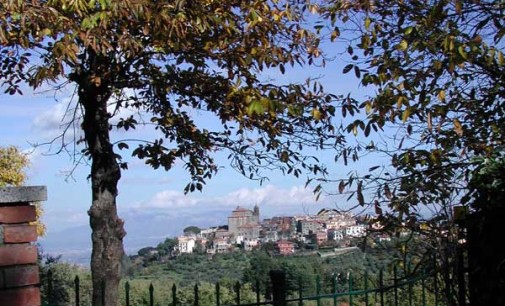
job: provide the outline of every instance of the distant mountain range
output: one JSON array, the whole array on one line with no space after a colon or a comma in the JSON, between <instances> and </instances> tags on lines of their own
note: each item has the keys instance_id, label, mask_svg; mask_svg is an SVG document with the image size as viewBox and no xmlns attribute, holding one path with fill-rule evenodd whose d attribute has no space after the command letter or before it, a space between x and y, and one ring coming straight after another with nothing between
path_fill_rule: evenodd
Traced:
<instances>
[{"instance_id":1,"label":"distant mountain range","mask_svg":"<svg viewBox=\"0 0 505 306\"><path fill-rule=\"evenodd\" d=\"M128 254L135 254L141 248L148 246L155 246L160 242L164 241L166 237L174 237L181 234L183 229L188 226L193 225L200 227L216 226L227 222L226 216L230 211L224 210L222 211L214 211L201 217L191 217L169 216L165 214L150 213L144 212L130 212L122 216L125 221L125 227L127 234L124 240L125 252ZM69 262L85 266L89 265L91 253L91 229L87 224L53 232L48 232L45 237L39 239L40 244L44 253L55 255L62 255L63 260Z\"/></svg>"}]
</instances>

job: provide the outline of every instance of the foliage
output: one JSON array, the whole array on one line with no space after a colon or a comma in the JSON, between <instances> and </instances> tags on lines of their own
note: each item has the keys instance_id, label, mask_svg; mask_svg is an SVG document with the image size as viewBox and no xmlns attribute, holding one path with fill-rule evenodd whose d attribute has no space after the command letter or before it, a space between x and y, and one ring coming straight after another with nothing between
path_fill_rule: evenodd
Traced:
<instances>
[{"instance_id":1,"label":"foliage","mask_svg":"<svg viewBox=\"0 0 505 306\"><path fill-rule=\"evenodd\" d=\"M505 187L505 159L500 154L493 157L483 160L473 172L473 174L469 184L469 192L463 200L466 203L470 203L475 210L484 211L488 210L493 211L504 207Z\"/></svg>"},{"instance_id":2,"label":"foliage","mask_svg":"<svg viewBox=\"0 0 505 306\"><path fill-rule=\"evenodd\" d=\"M80 281L79 285L80 291L80 299L81 305L90 305L91 289L90 275L88 271L84 269L67 263L61 262L61 256L56 257L45 254L39 254L39 261L41 285L41 298L44 303L43 305L58 306L68 306L75 305L75 280L77 276Z\"/></svg>"},{"instance_id":3,"label":"foliage","mask_svg":"<svg viewBox=\"0 0 505 306\"><path fill-rule=\"evenodd\" d=\"M155 168L171 169L177 159L182 159L192 179L185 191L201 190L204 184L218 169L209 153L226 148L231 150L230 158L239 171L252 178L264 179L256 170L267 164L298 176L307 168L317 174L323 170L298 153L301 147L333 147L342 140L329 120L336 108L324 99L317 84L276 85L261 81L259 74L262 70L275 69L283 73L286 67L304 63L307 57L312 63L319 54L314 36L299 24L301 18L294 3L256 1L221 3L206 0L201 3L178 2L170 4L147 1L100 1L91 3L65 0L32 3L14 2L3 4L1 34L5 64L1 75L7 92L16 93L21 89L17 81L24 80L36 88L46 82L55 83L62 79L72 82L82 91L101 92L115 115L124 107L151 115L147 123L134 116L121 118L115 128L128 131L144 124L153 124L163 137L149 141L138 140L133 154ZM213 115L221 124L214 131L200 126L188 111L191 107ZM119 150L130 148L126 142L119 141L115 144ZM26 52L31 49L40 53L41 62ZM99 73L103 70L115 73Z\"/></svg>"},{"instance_id":4,"label":"foliage","mask_svg":"<svg viewBox=\"0 0 505 306\"><path fill-rule=\"evenodd\" d=\"M416 1L387 0L379 2L357 1L331 1L322 11L335 27L332 38L345 37L349 62L342 72L355 75L367 93L366 97L351 95L343 99L342 116L349 117L348 132L358 136L358 144L347 149L345 155L357 160L360 155L372 154L387 160L387 164L373 166L366 173L354 172L346 179L330 181L337 184L339 193L347 191L363 206L374 209L386 231L406 228L426 234L427 249L444 255L441 264L447 275L456 261L459 239L453 218L453 206L464 203L473 213L482 208L481 193L475 189L493 183L494 178L482 176L489 162L502 154L504 141L505 111L505 55L503 11L505 7L504 1L454 1L450 0ZM493 261L481 259L482 267ZM444 285L451 286L448 276ZM482 282L476 286L490 287Z\"/></svg>"},{"instance_id":5,"label":"foliage","mask_svg":"<svg viewBox=\"0 0 505 306\"><path fill-rule=\"evenodd\" d=\"M190 226L186 227L183 231L183 233L187 234L191 234L190 233L197 235L195 234L200 234L201 230L199 227L195 226Z\"/></svg>"},{"instance_id":6,"label":"foliage","mask_svg":"<svg viewBox=\"0 0 505 306\"><path fill-rule=\"evenodd\" d=\"M164 242L158 244L156 248L157 251L159 252L160 256L164 256L171 255L174 250L174 249L178 244L178 242L176 238L166 238Z\"/></svg>"},{"instance_id":7,"label":"foliage","mask_svg":"<svg viewBox=\"0 0 505 306\"><path fill-rule=\"evenodd\" d=\"M224 1L203 0L193 1L105 0L95 1L73 0L4 1L0 5L1 84L9 94L21 93L23 82L35 89L47 84L59 87L70 83L75 89L77 104L74 120L82 119L83 139L74 139L67 134L72 124L56 140L64 146L70 141L84 142L83 156L91 160L92 205L89 211L93 245L92 270L94 287L93 304L98 306L98 288L101 280L107 280L106 303L115 305L120 275L120 261L123 255L122 240L125 234L122 221L117 216L116 200L121 170L128 167L116 151L125 150L155 168L170 170L179 160L190 176L185 192L202 190L206 181L215 175L219 168L214 158L216 152L226 150L232 166L247 177L264 181L267 177L261 169L274 169L299 177L305 172L318 176L326 171L316 158L304 155L303 149L338 148L343 140L330 120L336 108L322 93L321 87L314 83L277 85L261 76L261 71L274 70L284 74L288 66L314 63L319 55L318 42L315 36L301 26L303 12L307 11L307 3L294 1ZM152 126L159 134L151 139L111 140L111 130L130 131L139 126ZM116 125L109 120L116 115L120 117ZM208 115L210 120L198 118L201 113ZM125 109L137 115L124 115Z\"/></svg>"},{"instance_id":8,"label":"foliage","mask_svg":"<svg viewBox=\"0 0 505 306\"><path fill-rule=\"evenodd\" d=\"M12 146L8 147L0 147L0 187L11 186L18 186L23 185L26 179L26 174L23 170L29 165L29 161L26 155L21 152L18 148Z\"/></svg>"},{"instance_id":9,"label":"foliage","mask_svg":"<svg viewBox=\"0 0 505 306\"><path fill-rule=\"evenodd\" d=\"M375 4L360 1L332 2L323 11L336 27L334 34L341 31L348 41L347 51L351 62L343 69L343 73L353 73L371 93L366 97L349 96L343 100L342 116L351 116L351 122L345 130L356 135L360 132L370 139L346 150L355 161L360 155L374 153L389 159L389 165L378 165L370 168L368 173L353 172L348 179L331 181L339 183L339 193L349 190L361 206L370 205L387 228L400 227L418 228L419 222L428 221L426 228L440 228L440 220L448 220L443 224L450 226L453 205L459 203L481 158L491 157L503 146L505 83L503 78L505 66L503 36L505 32L502 15L504 5L502 1L454 1L444 0L423 2L390 0ZM345 25L353 31L344 32Z\"/></svg>"}]
</instances>

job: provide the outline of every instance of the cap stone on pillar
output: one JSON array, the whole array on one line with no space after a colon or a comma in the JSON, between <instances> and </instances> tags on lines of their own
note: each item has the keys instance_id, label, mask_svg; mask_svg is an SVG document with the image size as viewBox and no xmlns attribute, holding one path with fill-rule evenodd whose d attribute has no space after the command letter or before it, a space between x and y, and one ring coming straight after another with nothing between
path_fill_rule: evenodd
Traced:
<instances>
[{"instance_id":1,"label":"cap stone on pillar","mask_svg":"<svg viewBox=\"0 0 505 306\"><path fill-rule=\"evenodd\" d=\"M10 203L16 204L17 203L47 201L47 190L46 186L22 186L20 187L6 187L0 188L0 202L3 205Z\"/></svg>"}]
</instances>

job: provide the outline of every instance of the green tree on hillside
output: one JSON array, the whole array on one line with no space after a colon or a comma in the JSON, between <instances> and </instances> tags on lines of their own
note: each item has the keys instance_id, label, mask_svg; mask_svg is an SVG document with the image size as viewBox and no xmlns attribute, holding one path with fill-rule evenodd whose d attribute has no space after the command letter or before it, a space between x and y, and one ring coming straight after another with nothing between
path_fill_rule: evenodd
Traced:
<instances>
[{"instance_id":1,"label":"green tree on hillside","mask_svg":"<svg viewBox=\"0 0 505 306\"><path fill-rule=\"evenodd\" d=\"M301 14L308 7L295 1L230 1L200 0L191 1L105 0L36 0L31 1L4 1L0 3L0 39L1 51L0 80L5 92L12 94L21 93L22 83L36 89L46 84L58 87L68 84L74 87L78 106L74 120L80 120L84 138L77 140L64 133L59 139L63 144L74 140L85 145L84 156L90 160L92 202L89 211L93 248L91 263L93 283L93 305L99 305L103 293L106 305L116 305L121 271L120 261L123 256L123 222L117 215L116 200L122 169L128 168L117 151L132 148L132 154L154 168L171 169L178 160L190 176L185 192L201 190L206 181L216 174L219 167L213 157L215 152L226 151L233 167L251 179L265 180L261 168L274 169L299 177L305 170L318 175L324 170L317 160L304 155L302 149L338 148L342 141L330 119L336 108L323 97L320 87L311 83L277 85L259 75L269 68L284 74L288 66L316 62L319 55L318 40L300 25ZM151 139L124 141L111 138L111 130L133 130L139 125L152 126L158 134ZM126 115L113 125L111 118L127 109L142 115ZM217 125L204 124L194 114L206 113ZM106 285L105 294L99 288L103 280Z\"/></svg>"},{"instance_id":2,"label":"green tree on hillside","mask_svg":"<svg viewBox=\"0 0 505 306\"><path fill-rule=\"evenodd\" d=\"M199 227L195 226L190 226L186 227L183 231L184 234L200 234L201 230Z\"/></svg>"}]
</instances>

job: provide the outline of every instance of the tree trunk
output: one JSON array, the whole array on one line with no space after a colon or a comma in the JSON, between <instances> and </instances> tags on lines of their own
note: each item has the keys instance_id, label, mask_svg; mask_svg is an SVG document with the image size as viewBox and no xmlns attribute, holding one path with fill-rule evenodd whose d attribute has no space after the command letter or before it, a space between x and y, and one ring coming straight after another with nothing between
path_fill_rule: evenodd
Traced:
<instances>
[{"instance_id":1,"label":"tree trunk","mask_svg":"<svg viewBox=\"0 0 505 306\"><path fill-rule=\"evenodd\" d=\"M118 288L121 275L121 262L124 252L122 240L126 233L123 228L123 221L118 218L116 205L117 187L120 176L120 168L117 162L109 136L109 115L107 111L107 102L111 95L105 83L99 86L87 82L91 86L83 86L83 82L79 84L79 101L85 112L82 126L92 163L91 170L92 196L92 205L88 212L90 219L90 225L92 229L92 248L91 268L93 288L92 306L116 306L118 299Z\"/></svg>"}]
</instances>

